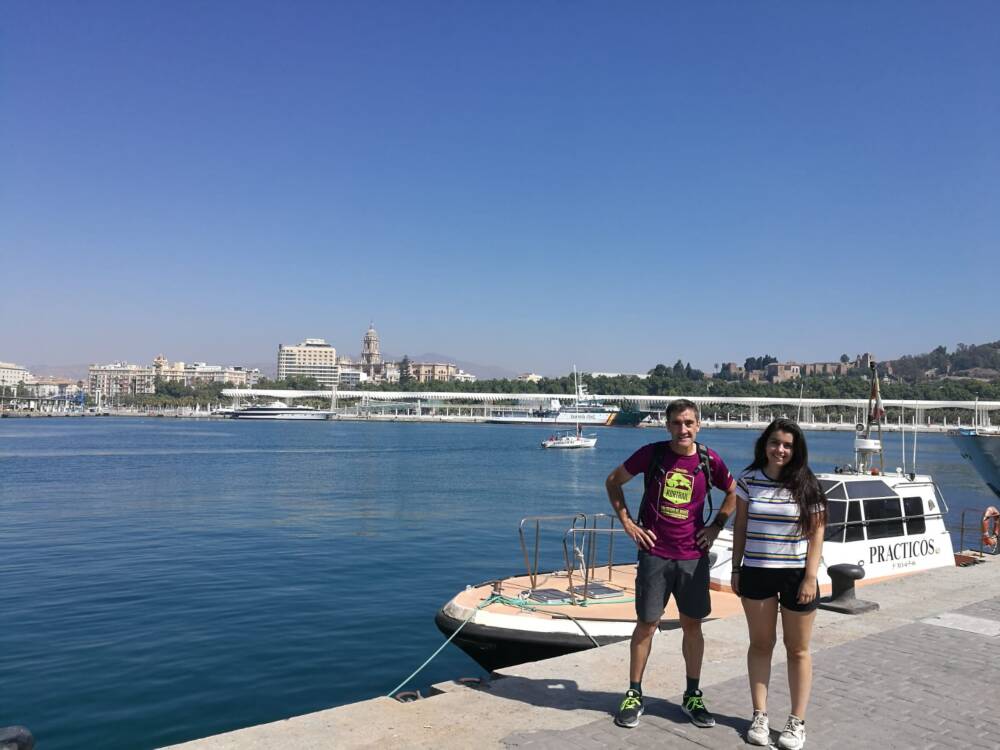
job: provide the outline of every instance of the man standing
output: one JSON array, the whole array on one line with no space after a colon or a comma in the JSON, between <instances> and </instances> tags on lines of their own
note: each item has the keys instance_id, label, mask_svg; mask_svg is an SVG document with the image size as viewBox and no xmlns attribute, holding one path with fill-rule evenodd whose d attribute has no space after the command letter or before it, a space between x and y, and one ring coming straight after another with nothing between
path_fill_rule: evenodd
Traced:
<instances>
[{"instance_id":1,"label":"man standing","mask_svg":"<svg viewBox=\"0 0 1000 750\"><path fill-rule=\"evenodd\" d=\"M630 686L614 719L617 726L636 727L643 710L641 681L652 646L652 639L671 594L675 597L683 632L682 649L688 678L681 708L697 727L713 727L716 721L705 706L699 685L704 648L701 622L710 612L708 551L736 506L735 482L719 455L695 442L701 424L696 404L683 398L669 403L665 416L671 440L642 446L606 478L607 495L624 529L638 547L636 601L637 622L630 643ZM637 520L630 517L622 487L640 472L645 476L645 489ZM704 525L703 508L711 487L725 489L725 499L712 525Z\"/></svg>"}]
</instances>

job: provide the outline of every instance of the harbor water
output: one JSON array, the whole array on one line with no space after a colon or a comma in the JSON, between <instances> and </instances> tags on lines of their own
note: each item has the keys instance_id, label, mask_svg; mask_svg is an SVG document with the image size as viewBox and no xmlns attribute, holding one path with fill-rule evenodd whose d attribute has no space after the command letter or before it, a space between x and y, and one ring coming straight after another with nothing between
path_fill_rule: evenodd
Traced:
<instances>
[{"instance_id":1,"label":"harbor water","mask_svg":"<svg viewBox=\"0 0 1000 750\"><path fill-rule=\"evenodd\" d=\"M538 448L548 428L502 425L339 422L258 422L157 419L53 419L0 421L0 585L6 610L0 637L0 725L24 724L47 750L84 747L143 748L169 744L386 694L422 663L444 640L432 622L436 609L465 585L524 570L516 527L521 516L607 511L602 481L609 471L643 443L662 438L663 430L602 429L595 449L558 452ZM919 435L917 471L933 474L950 506L948 522L956 538L960 511L993 504L992 495L945 435ZM755 431L705 429L699 438L719 452L734 471L750 460ZM851 436L843 432L809 432L812 466L821 471L851 459ZM474 662L450 645L407 688L480 673ZM900 435L886 435L887 469L902 465ZM633 508L640 488L638 480L627 487Z\"/></svg>"}]
</instances>

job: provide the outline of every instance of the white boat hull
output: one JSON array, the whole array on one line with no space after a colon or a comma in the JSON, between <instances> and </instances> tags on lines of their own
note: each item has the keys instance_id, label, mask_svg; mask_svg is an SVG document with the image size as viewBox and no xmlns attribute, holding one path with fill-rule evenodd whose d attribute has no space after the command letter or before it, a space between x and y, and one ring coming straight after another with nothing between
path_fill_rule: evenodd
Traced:
<instances>
[{"instance_id":1,"label":"white boat hull","mask_svg":"<svg viewBox=\"0 0 1000 750\"><path fill-rule=\"evenodd\" d=\"M273 414L263 415L234 415L233 419L252 420L275 420L310 421L325 420L329 417L324 413L304 414L298 414L290 413L277 415Z\"/></svg>"},{"instance_id":2,"label":"white boat hull","mask_svg":"<svg viewBox=\"0 0 1000 750\"><path fill-rule=\"evenodd\" d=\"M606 426L612 424L617 412L609 411L607 412L591 412L585 413L563 412L549 416L534 416L530 415L512 416L491 416L486 421L491 423L566 425L578 424L592 426Z\"/></svg>"},{"instance_id":3,"label":"white boat hull","mask_svg":"<svg viewBox=\"0 0 1000 750\"><path fill-rule=\"evenodd\" d=\"M551 438L541 442L541 447L548 449L570 449L591 448L596 446L597 437L574 437Z\"/></svg>"}]
</instances>

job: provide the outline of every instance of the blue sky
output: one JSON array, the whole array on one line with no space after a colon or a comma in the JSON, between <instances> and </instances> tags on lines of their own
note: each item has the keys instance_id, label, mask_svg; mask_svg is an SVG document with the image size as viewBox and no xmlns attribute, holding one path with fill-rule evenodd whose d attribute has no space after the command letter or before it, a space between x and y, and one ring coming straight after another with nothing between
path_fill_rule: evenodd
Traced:
<instances>
[{"instance_id":1,"label":"blue sky","mask_svg":"<svg viewBox=\"0 0 1000 750\"><path fill-rule=\"evenodd\" d=\"M443 352L462 360L551 374L581 369L639 371L682 358L701 368L764 353L809 362L868 350L883 358L1000 338L1000 137L1000 6L993 2L667 3L525 2L95 2L6 2L0 30L0 318L0 359L25 364L170 359L232 363L273 361L277 345L320 336L353 355L370 320L390 353Z\"/></svg>"}]
</instances>

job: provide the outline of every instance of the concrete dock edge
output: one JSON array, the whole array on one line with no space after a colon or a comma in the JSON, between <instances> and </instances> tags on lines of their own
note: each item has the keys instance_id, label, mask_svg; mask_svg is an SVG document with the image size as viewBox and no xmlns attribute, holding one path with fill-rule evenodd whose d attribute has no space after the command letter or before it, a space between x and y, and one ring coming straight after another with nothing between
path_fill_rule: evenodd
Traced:
<instances>
[{"instance_id":1,"label":"concrete dock edge","mask_svg":"<svg viewBox=\"0 0 1000 750\"><path fill-rule=\"evenodd\" d=\"M477 688L442 682L436 696L406 704L387 698L377 698L172 746L186 750L218 750L400 748L649 748L747 747L742 736L749 722L750 704L745 662L748 640L744 618L740 615L705 624L706 656L701 680L707 704L720 722L713 729L695 729L678 710L684 682L679 630L658 633L643 684L647 710L639 727L628 731L614 726L611 719L627 683L628 643L623 643L501 670L493 680ZM1000 645L1000 569L1000 557L987 557L987 563L967 568L939 569L865 586L864 597L879 603L880 611L855 616L820 610L813 639L814 681L807 725L809 747L1000 747L1000 736L992 724L1000 709L1000 672L995 661ZM779 640L772 674L769 708L773 730L780 730L789 709L783 647Z\"/></svg>"}]
</instances>

